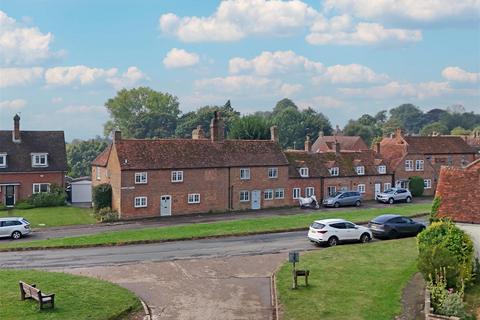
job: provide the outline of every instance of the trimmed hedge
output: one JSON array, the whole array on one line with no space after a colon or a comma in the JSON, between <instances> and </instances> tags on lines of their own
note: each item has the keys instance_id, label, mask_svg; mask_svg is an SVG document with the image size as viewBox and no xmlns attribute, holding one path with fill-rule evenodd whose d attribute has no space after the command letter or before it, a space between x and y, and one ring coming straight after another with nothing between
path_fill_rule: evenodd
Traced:
<instances>
[{"instance_id":1,"label":"trimmed hedge","mask_svg":"<svg viewBox=\"0 0 480 320\"><path fill-rule=\"evenodd\" d=\"M417 197L422 196L424 191L424 180L422 177L416 176L414 176L409 179L409 189L411 192L412 196Z\"/></svg>"},{"instance_id":2,"label":"trimmed hedge","mask_svg":"<svg viewBox=\"0 0 480 320\"><path fill-rule=\"evenodd\" d=\"M92 191L92 196L93 200L94 208L96 212L103 208L111 208L112 204L112 189L110 184L101 184L99 185L94 187Z\"/></svg>"},{"instance_id":3,"label":"trimmed hedge","mask_svg":"<svg viewBox=\"0 0 480 320\"><path fill-rule=\"evenodd\" d=\"M66 205L66 201L67 195L63 188L55 184L51 184L49 192L42 192L33 194L27 199L27 203L34 207L47 207L62 206Z\"/></svg>"}]
</instances>

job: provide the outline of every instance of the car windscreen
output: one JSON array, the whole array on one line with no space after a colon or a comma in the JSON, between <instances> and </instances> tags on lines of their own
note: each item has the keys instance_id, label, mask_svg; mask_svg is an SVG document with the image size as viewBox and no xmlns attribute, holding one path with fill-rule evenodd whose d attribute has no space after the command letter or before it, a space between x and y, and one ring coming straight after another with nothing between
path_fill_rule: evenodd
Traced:
<instances>
[{"instance_id":1,"label":"car windscreen","mask_svg":"<svg viewBox=\"0 0 480 320\"><path fill-rule=\"evenodd\" d=\"M325 225L320 223L315 222L313 223L312 223L311 227L315 229L321 229L325 227Z\"/></svg>"},{"instance_id":2,"label":"car windscreen","mask_svg":"<svg viewBox=\"0 0 480 320\"><path fill-rule=\"evenodd\" d=\"M385 191L383 192L385 193L394 193L395 191L395 189L389 189Z\"/></svg>"}]
</instances>

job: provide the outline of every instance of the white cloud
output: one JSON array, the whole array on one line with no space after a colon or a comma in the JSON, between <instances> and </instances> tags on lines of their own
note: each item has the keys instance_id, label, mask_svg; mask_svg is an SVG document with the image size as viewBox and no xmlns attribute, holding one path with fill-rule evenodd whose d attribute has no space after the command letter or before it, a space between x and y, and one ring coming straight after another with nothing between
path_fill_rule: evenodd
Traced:
<instances>
[{"instance_id":1,"label":"white cloud","mask_svg":"<svg viewBox=\"0 0 480 320\"><path fill-rule=\"evenodd\" d=\"M102 114L102 115L107 112L104 106L88 105L70 105L63 108L57 110L57 113L64 114L72 115L85 114Z\"/></svg>"},{"instance_id":2,"label":"white cloud","mask_svg":"<svg viewBox=\"0 0 480 320\"><path fill-rule=\"evenodd\" d=\"M120 77L116 77L108 78L107 81L109 83L117 90L124 88L129 88L135 86L139 82L143 80L147 80L149 79L145 73L144 73L138 68L134 66L130 66Z\"/></svg>"},{"instance_id":3,"label":"white cloud","mask_svg":"<svg viewBox=\"0 0 480 320\"><path fill-rule=\"evenodd\" d=\"M37 79L41 78L43 75L43 68L39 67L32 68L0 68L0 88L3 88L13 86L24 85L28 84Z\"/></svg>"},{"instance_id":4,"label":"white cloud","mask_svg":"<svg viewBox=\"0 0 480 320\"><path fill-rule=\"evenodd\" d=\"M92 83L101 78L114 76L117 72L117 68L106 69L96 68L92 68L82 65L76 65L78 66L62 67L57 67L51 68L46 70L45 75L45 80L48 85L64 85L79 84L84 85Z\"/></svg>"},{"instance_id":5,"label":"white cloud","mask_svg":"<svg viewBox=\"0 0 480 320\"><path fill-rule=\"evenodd\" d=\"M179 17L172 13L162 15L159 19L159 28L165 34L175 36L180 40L186 42L211 41L234 41L239 40L249 35L261 35L284 36L308 26L318 14L316 10L299 0L287 1L273 0L269 1L263 0L231 0L221 2L214 13L207 17Z\"/></svg>"},{"instance_id":6,"label":"white cloud","mask_svg":"<svg viewBox=\"0 0 480 320\"><path fill-rule=\"evenodd\" d=\"M36 27L23 27L14 19L10 17L4 12L0 10L0 59L5 64L29 64L37 61L46 59L57 54L51 51L50 46L53 41L53 35L50 33L44 34Z\"/></svg>"},{"instance_id":7,"label":"white cloud","mask_svg":"<svg viewBox=\"0 0 480 320\"><path fill-rule=\"evenodd\" d=\"M336 65L328 67L325 72L321 75L313 78L314 83L319 83L324 81L328 81L334 84L361 83L373 83L386 81L388 80L388 76L384 74L377 74L371 69L365 66L357 64L351 64L349 65Z\"/></svg>"},{"instance_id":8,"label":"white cloud","mask_svg":"<svg viewBox=\"0 0 480 320\"><path fill-rule=\"evenodd\" d=\"M352 96L364 97L376 99L382 99L395 97L404 98L413 98L422 99L440 96L452 93L453 91L448 82L435 82L409 83L401 83L393 81L384 85L367 88L344 88L338 89L341 93Z\"/></svg>"},{"instance_id":9,"label":"white cloud","mask_svg":"<svg viewBox=\"0 0 480 320\"><path fill-rule=\"evenodd\" d=\"M234 58L229 61L229 69L230 73L235 74L241 73L243 71L253 71L256 75L266 76L277 73L282 74L294 72L302 72L304 71L316 73L323 71L323 66L320 62L316 62L297 54L290 50L288 51L277 51L273 52L267 51L262 52L261 54L250 60L238 57Z\"/></svg>"},{"instance_id":10,"label":"white cloud","mask_svg":"<svg viewBox=\"0 0 480 320\"><path fill-rule=\"evenodd\" d=\"M480 81L480 73L474 73L466 71L458 67L448 67L444 69L443 68L442 75L446 80L457 82L466 82L475 83L479 81Z\"/></svg>"},{"instance_id":11,"label":"white cloud","mask_svg":"<svg viewBox=\"0 0 480 320\"><path fill-rule=\"evenodd\" d=\"M187 67L195 65L199 62L199 57L197 54L188 52L182 49L173 48L168 52L166 56L163 60L163 64L164 64L166 68L178 68Z\"/></svg>"},{"instance_id":12,"label":"white cloud","mask_svg":"<svg viewBox=\"0 0 480 320\"><path fill-rule=\"evenodd\" d=\"M480 9L480 2L477 0L463 0L459 1L445 0L430 0L426 1L406 0L326 0L324 4L324 10L329 11L341 12L354 15L357 17L367 19L379 19L387 21L393 18L408 20L419 22L435 22L443 20L456 20L460 21L471 20L478 20L478 13Z\"/></svg>"},{"instance_id":13,"label":"white cloud","mask_svg":"<svg viewBox=\"0 0 480 320\"><path fill-rule=\"evenodd\" d=\"M53 97L51 100L52 103L57 104L62 102L63 100L63 98L61 97Z\"/></svg>"},{"instance_id":14,"label":"white cloud","mask_svg":"<svg viewBox=\"0 0 480 320\"><path fill-rule=\"evenodd\" d=\"M25 101L27 100L19 99L13 99L15 100L10 100L0 101L0 111L13 112L17 112L25 107L27 102Z\"/></svg>"},{"instance_id":15,"label":"white cloud","mask_svg":"<svg viewBox=\"0 0 480 320\"><path fill-rule=\"evenodd\" d=\"M302 100L298 101L298 105L302 108L312 107L316 109L323 109L334 108L332 109L343 107L347 105L342 101L334 97L330 96L314 96L314 97L304 100Z\"/></svg>"}]
</instances>

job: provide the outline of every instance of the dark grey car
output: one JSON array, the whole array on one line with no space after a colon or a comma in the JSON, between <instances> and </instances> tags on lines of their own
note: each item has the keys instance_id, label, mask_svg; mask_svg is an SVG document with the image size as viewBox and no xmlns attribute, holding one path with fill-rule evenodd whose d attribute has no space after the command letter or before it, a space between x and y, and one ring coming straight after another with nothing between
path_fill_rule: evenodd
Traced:
<instances>
[{"instance_id":1,"label":"dark grey car","mask_svg":"<svg viewBox=\"0 0 480 320\"><path fill-rule=\"evenodd\" d=\"M335 207L337 208L341 206L360 206L362 202L362 198L360 193L356 191L340 191L342 192L337 192L323 201L323 205L329 207Z\"/></svg>"},{"instance_id":2,"label":"dark grey car","mask_svg":"<svg viewBox=\"0 0 480 320\"><path fill-rule=\"evenodd\" d=\"M385 214L377 217L370 221L368 226L372 232L373 236L377 238L393 238L409 236L415 236L426 228L425 224L420 222L415 221L410 218L399 215L393 214Z\"/></svg>"}]
</instances>

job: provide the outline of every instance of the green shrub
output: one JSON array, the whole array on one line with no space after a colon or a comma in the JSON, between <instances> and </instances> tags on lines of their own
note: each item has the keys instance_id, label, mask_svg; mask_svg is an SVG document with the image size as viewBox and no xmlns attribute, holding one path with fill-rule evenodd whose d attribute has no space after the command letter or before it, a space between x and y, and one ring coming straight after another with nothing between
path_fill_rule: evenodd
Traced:
<instances>
[{"instance_id":1,"label":"green shrub","mask_svg":"<svg viewBox=\"0 0 480 320\"><path fill-rule=\"evenodd\" d=\"M466 233L450 221L438 221L432 223L429 227L417 236L417 244L419 252L418 265L425 278L435 273L435 268L442 267L452 267L452 262L446 257L449 253L457 262L458 275L456 279L448 278L449 284L454 285L457 287L463 282L466 284L472 280L473 273L474 253L473 242ZM441 261L433 261L438 258ZM449 276L453 273L448 273Z\"/></svg>"},{"instance_id":2,"label":"green shrub","mask_svg":"<svg viewBox=\"0 0 480 320\"><path fill-rule=\"evenodd\" d=\"M462 317L466 316L465 305L463 301L464 295L464 289L463 282L457 291L455 291L448 287L445 276L445 269L439 269L435 276L435 280L431 277L427 283L427 287L430 292L431 301L434 312L441 315Z\"/></svg>"},{"instance_id":3,"label":"green shrub","mask_svg":"<svg viewBox=\"0 0 480 320\"><path fill-rule=\"evenodd\" d=\"M434 222L439 220L437 216L441 203L442 200L440 196L436 196L433 201L431 210L430 215L430 223Z\"/></svg>"},{"instance_id":4,"label":"green shrub","mask_svg":"<svg viewBox=\"0 0 480 320\"><path fill-rule=\"evenodd\" d=\"M34 207L43 207L62 206L66 205L66 200L67 196L63 188L55 184L51 184L49 192L42 192L33 194L27 199L27 203Z\"/></svg>"},{"instance_id":5,"label":"green shrub","mask_svg":"<svg viewBox=\"0 0 480 320\"><path fill-rule=\"evenodd\" d=\"M24 210L31 209L35 208L35 206L31 204L26 201L23 201L16 203L15 208L18 209Z\"/></svg>"},{"instance_id":6,"label":"green shrub","mask_svg":"<svg viewBox=\"0 0 480 320\"><path fill-rule=\"evenodd\" d=\"M112 190L111 185L107 184L101 184L99 185L94 187L92 193L93 202L95 211L98 212L100 209L105 208L111 208L112 204Z\"/></svg>"},{"instance_id":7,"label":"green shrub","mask_svg":"<svg viewBox=\"0 0 480 320\"><path fill-rule=\"evenodd\" d=\"M109 207L106 207L102 208L95 213L96 218L100 221L103 222L110 222L117 221L119 217L118 218L118 213L114 210L113 210Z\"/></svg>"},{"instance_id":8,"label":"green shrub","mask_svg":"<svg viewBox=\"0 0 480 320\"><path fill-rule=\"evenodd\" d=\"M424 191L424 181L422 177L416 176L414 176L409 179L409 189L412 195L412 196L417 197L422 196Z\"/></svg>"},{"instance_id":9,"label":"green shrub","mask_svg":"<svg viewBox=\"0 0 480 320\"><path fill-rule=\"evenodd\" d=\"M457 286L457 283L460 276L459 267L460 269L460 262L451 254L449 250L441 246L430 246L419 252L417 263L418 270L427 278L434 277L437 271L443 269L444 271L444 278L449 288Z\"/></svg>"}]
</instances>

